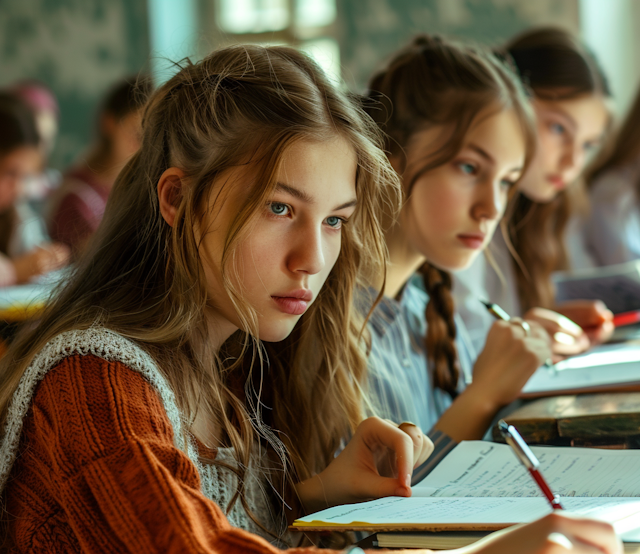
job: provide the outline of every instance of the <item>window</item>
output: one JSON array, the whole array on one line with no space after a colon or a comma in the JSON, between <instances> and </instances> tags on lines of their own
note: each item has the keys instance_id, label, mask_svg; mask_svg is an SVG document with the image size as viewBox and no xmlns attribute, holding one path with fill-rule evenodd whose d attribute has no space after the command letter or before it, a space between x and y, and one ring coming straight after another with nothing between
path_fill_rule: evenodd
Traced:
<instances>
[{"instance_id":1,"label":"window","mask_svg":"<svg viewBox=\"0 0 640 554\"><path fill-rule=\"evenodd\" d=\"M217 27L227 42L237 43L242 42L251 42L263 44L288 44L299 48L312 56L321 67L336 81L340 81L340 59L338 43L334 37L334 28L336 17L336 0L216 0L216 19Z\"/></svg>"}]
</instances>

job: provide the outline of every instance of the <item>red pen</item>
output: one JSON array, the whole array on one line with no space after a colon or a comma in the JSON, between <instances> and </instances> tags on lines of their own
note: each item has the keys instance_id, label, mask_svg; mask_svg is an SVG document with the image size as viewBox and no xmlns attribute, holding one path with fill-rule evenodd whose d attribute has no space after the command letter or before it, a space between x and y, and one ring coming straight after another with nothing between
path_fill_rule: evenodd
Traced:
<instances>
[{"instance_id":1,"label":"red pen","mask_svg":"<svg viewBox=\"0 0 640 554\"><path fill-rule=\"evenodd\" d=\"M635 310L614 315L613 320L614 326L616 327L633 324L639 322L640 322L640 310Z\"/></svg>"},{"instance_id":2,"label":"red pen","mask_svg":"<svg viewBox=\"0 0 640 554\"><path fill-rule=\"evenodd\" d=\"M498 425L501 434L509 446L511 446L521 463L526 467L549 502L554 510L559 510L563 509L558 496L553 494L549 486L539 470L539 461L513 425L508 425L504 420L499 420Z\"/></svg>"}]
</instances>

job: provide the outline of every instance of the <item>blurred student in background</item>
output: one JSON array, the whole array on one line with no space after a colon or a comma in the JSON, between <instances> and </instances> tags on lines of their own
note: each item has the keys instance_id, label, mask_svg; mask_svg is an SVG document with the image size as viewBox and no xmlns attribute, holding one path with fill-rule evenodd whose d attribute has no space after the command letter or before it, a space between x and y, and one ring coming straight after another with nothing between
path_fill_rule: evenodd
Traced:
<instances>
[{"instance_id":1,"label":"blurred student in background","mask_svg":"<svg viewBox=\"0 0 640 554\"><path fill-rule=\"evenodd\" d=\"M31 278L61 267L68 261L69 249L63 245L50 243L42 220L29 206L27 202L21 201L23 182L30 176L38 174L42 167L42 153L39 136L35 120L28 106L13 93L3 92L0 95L0 286L5 286L28 282Z\"/></svg>"},{"instance_id":2,"label":"blurred student in background","mask_svg":"<svg viewBox=\"0 0 640 554\"><path fill-rule=\"evenodd\" d=\"M585 226L585 243L597 265L607 265L627 262L640 259L640 91L637 92L634 102L618 132L612 139L602 158L594 169L589 180L591 203Z\"/></svg>"},{"instance_id":3,"label":"blurred student in background","mask_svg":"<svg viewBox=\"0 0 640 554\"><path fill-rule=\"evenodd\" d=\"M97 228L102 218L107 200L116 177L127 161L139 148L141 109L150 87L149 81L143 79L129 78L116 85L105 98L98 120L98 134L96 143L86 156L66 173L60 190L53 196L50 208L49 231L53 238L67 245L77 254Z\"/></svg>"},{"instance_id":4,"label":"blurred student in background","mask_svg":"<svg viewBox=\"0 0 640 554\"><path fill-rule=\"evenodd\" d=\"M576 197L582 193L578 181L590 157L599 148L610 120L607 102L610 95L606 79L593 56L567 31L542 27L519 36L506 45L504 54L513 60L524 82L532 91L537 123L537 152L534 160L519 184L519 192L503 223L503 234L497 233L488 252L495 262L490 265L485 257L479 257L470 268L456 275L454 290L458 308L477 347L482 345L494 320L479 300L496 302L512 315L540 322L554 339L553 348L556 356L571 355L587 349L593 341L603 340L612 333L611 313L601 302L581 301L556 305L551 273L578 264L584 255L581 234L567 228L576 210Z\"/></svg>"},{"instance_id":5,"label":"blurred student in background","mask_svg":"<svg viewBox=\"0 0 640 554\"><path fill-rule=\"evenodd\" d=\"M24 181L22 188L23 197L31 204L39 214L43 211L45 201L50 194L61 185L62 176L58 170L48 167L48 160L53 150L58 133L60 113L58 103L52 91L42 83L34 80L24 80L12 85L9 90L21 99L31 109L34 116L40 141L40 149L42 156L42 167L39 172L28 176Z\"/></svg>"}]
</instances>

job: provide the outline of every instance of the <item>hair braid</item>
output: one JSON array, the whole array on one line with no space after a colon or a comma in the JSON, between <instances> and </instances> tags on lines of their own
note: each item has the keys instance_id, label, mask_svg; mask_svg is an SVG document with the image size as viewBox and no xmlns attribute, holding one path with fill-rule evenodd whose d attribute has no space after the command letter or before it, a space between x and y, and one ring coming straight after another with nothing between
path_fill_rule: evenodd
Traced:
<instances>
[{"instance_id":1,"label":"hair braid","mask_svg":"<svg viewBox=\"0 0 640 554\"><path fill-rule=\"evenodd\" d=\"M452 279L449 273L426 262L419 270L423 278L425 288L430 298L425 310L427 323L427 331L425 342L429 362L432 366L434 386L447 392L454 398L457 394L457 385L460 371L455 343L456 333L456 327L454 319L455 308L452 293Z\"/></svg>"}]
</instances>

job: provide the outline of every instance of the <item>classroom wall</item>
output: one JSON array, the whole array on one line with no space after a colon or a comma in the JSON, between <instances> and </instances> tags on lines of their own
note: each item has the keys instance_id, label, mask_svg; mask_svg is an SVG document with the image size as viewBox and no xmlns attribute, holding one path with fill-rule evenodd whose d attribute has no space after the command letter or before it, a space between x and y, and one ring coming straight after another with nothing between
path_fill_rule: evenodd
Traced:
<instances>
[{"instance_id":1,"label":"classroom wall","mask_svg":"<svg viewBox=\"0 0 640 554\"><path fill-rule=\"evenodd\" d=\"M63 168L85 149L90 139L98 103L109 85L121 77L162 63L163 56L180 58L192 49L200 55L216 46L220 36L211 31L215 17L215 0L0 0L0 87L25 76L40 79L52 88L59 98L63 114L61 133L52 161L54 167ZM338 16L335 26L345 80L353 90L363 91L369 77L394 52L408 42L411 36L422 32L437 33L493 44L498 44L518 32L534 25L555 24L578 32L580 28L580 6L588 2L596 3L600 0L337 0ZM630 99L640 72L635 53L631 48L623 68L618 54L601 53L621 65L617 71L626 81L616 86L625 104ZM630 20L640 16L638 0L614 0L618 3L634 4ZM602 36L600 42L605 41L610 51L611 41ZM166 30L166 24L172 24L177 28ZM193 30L193 38L184 30Z\"/></svg>"},{"instance_id":2,"label":"classroom wall","mask_svg":"<svg viewBox=\"0 0 640 554\"><path fill-rule=\"evenodd\" d=\"M338 0L339 13L337 31L345 77L348 85L360 91L365 87L367 80L384 59L407 43L412 36L421 33L440 33L445 35L471 39L490 44L498 44L518 32L534 25L554 24L577 32L579 27L578 0Z\"/></svg>"},{"instance_id":3,"label":"classroom wall","mask_svg":"<svg viewBox=\"0 0 640 554\"><path fill-rule=\"evenodd\" d=\"M105 92L112 83L126 75L137 72L149 61L149 38L146 0L0 0L0 87L26 77L39 79L51 88L59 99L62 115L60 135L52 159L53 167L63 168L84 150L89 142L94 125L96 108Z\"/></svg>"},{"instance_id":4,"label":"classroom wall","mask_svg":"<svg viewBox=\"0 0 640 554\"><path fill-rule=\"evenodd\" d=\"M629 109L640 83L640 34L636 31L640 20L640 2L633 0L580 0L580 26L583 38L587 44L595 53L606 72L613 96L614 109L621 117Z\"/></svg>"}]
</instances>

